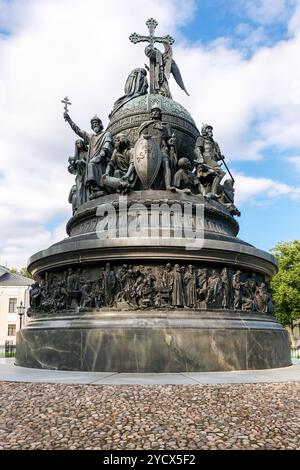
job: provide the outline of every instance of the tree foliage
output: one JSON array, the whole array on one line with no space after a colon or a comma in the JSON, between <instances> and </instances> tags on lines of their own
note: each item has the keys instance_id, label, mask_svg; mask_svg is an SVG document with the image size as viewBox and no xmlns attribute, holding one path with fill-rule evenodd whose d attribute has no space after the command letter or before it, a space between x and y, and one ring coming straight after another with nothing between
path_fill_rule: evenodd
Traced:
<instances>
[{"instance_id":1,"label":"tree foliage","mask_svg":"<svg viewBox=\"0 0 300 470\"><path fill-rule=\"evenodd\" d=\"M276 303L276 316L279 322L286 326L293 326L293 323L300 318L300 239L292 242L283 242L279 243L271 250L279 263L279 270L272 280L271 283L274 299Z\"/></svg>"},{"instance_id":2,"label":"tree foliage","mask_svg":"<svg viewBox=\"0 0 300 470\"><path fill-rule=\"evenodd\" d=\"M27 269L28 268L23 267L18 270L17 268L7 268L10 272L21 275L28 278L32 279L32 275L31 274Z\"/></svg>"}]
</instances>

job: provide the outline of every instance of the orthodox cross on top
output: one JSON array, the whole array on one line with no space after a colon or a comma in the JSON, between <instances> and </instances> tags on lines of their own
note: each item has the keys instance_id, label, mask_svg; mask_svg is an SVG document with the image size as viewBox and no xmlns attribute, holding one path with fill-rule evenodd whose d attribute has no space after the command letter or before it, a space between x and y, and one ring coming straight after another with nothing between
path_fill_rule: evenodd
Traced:
<instances>
[{"instance_id":1,"label":"orthodox cross on top","mask_svg":"<svg viewBox=\"0 0 300 470\"><path fill-rule=\"evenodd\" d=\"M154 18L151 18L146 21L146 25L149 31L149 36L144 36L140 35L135 32L129 36L130 41L135 44L141 42L147 42L150 44L146 47L145 54L149 57L150 61L150 69L149 67L150 75L150 93L157 93L158 91L157 86L155 86L155 82L157 82L156 76L155 65L155 52L154 43L159 43L166 44L170 46L174 43L174 39L169 35L163 36L161 37L157 36L153 36L158 23ZM163 80L163 64L161 64L159 72L159 80L162 84ZM146 52L150 47L150 51Z\"/></svg>"},{"instance_id":2,"label":"orthodox cross on top","mask_svg":"<svg viewBox=\"0 0 300 470\"><path fill-rule=\"evenodd\" d=\"M69 105L73 104L69 101L68 97L66 97L62 100L60 101L65 104L64 109L67 114L68 112L68 105Z\"/></svg>"},{"instance_id":3,"label":"orthodox cross on top","mask_svg":"<svg viewBox=\"0 0 300 470\"><path fill-rule=\"evenodd\" d=\"M135 44L141 42L148 42L153 46L155 42L160 43L165 43L171 45L174 43L174 39L169 35L164 36L162 37L158 37L154 36L154 34L155 30L158 25L158 22L153 18L151 18L146 21L146 25L148 28L149 32L149 36L144 36L140 35L135 32L129 36L130 41L134 43Z\"/></svg>"}]
</instances>

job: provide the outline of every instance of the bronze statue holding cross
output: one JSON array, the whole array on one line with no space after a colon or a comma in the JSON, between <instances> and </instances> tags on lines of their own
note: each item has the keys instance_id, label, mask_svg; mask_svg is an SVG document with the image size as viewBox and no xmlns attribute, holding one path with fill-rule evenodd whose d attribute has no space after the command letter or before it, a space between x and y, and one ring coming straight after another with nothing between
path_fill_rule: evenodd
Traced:
<instances>
[{"instance_id":1,"label":"bronze statue holding cross","mask_svg":"<svg viewBox=\"0 0 300 470\"><path fill-rule=\"evenodd\" d=\"M149 36L143 36L136 33L131 34L129 38L131 42L135 43L144 42L149 42L145 49L145 53L150 61L150 65L149 69L150 73L150 94L160 94L169 98L172 98L169 88L168 80L171 73L179 86L184 90L187 95L189 95L184 85L179 68L173 59L172 44L174 43L174 39L169 35L161 37L155 36L153 35L158 24L156 20L152 18L149 18L146 23L149 31ZM153 45L159 43L163 44L165 50L163 53Z\"/></svg>"}]
</instances>

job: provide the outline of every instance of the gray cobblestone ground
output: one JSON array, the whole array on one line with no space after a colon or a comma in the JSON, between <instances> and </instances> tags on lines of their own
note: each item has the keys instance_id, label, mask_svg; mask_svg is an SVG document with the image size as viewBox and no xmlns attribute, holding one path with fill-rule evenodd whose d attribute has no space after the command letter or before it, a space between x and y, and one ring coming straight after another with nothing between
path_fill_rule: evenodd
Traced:
<instances>
[{"instance_id":1,"label":"gray cobblestone ground","mask_svg":"<svg viewBox=\"0 0 300 470\"><path fill-rule=\"evenodd\" d=\"M148 385L116 386L15 383L3 382L0 386L0 449L176 449L300 449L300 383L216 385Z\"/></svg>"}]
</instances>

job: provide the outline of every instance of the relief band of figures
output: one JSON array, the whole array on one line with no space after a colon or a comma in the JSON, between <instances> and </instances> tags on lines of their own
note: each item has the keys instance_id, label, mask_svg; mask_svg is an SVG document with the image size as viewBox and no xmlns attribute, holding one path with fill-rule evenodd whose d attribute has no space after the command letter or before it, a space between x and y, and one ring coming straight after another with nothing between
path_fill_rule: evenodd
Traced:
<instances>
[{"instance_id":1,"label":"relief band of figures","mask_svg":"<svg viewBox=\"0 0 300 470\"><path fill-rule=\"evenodd\" d=\"M226 267L217 269L202 267L195 265L183 265L177 264L132 266L127 263L117 267L107 263L101 267L85 270L80 268L76 269L70 268L66 271L58 273L46 272L42 278L31 287L29 315L33 316L42 313L48 313L67 310L80 311L86 311L103 308L130 308L137 309L160 308L221 309L239 310L274 315L275 308L269 283L265 281L262 275L230 269Z\"/></svg>"}]
</instances>

